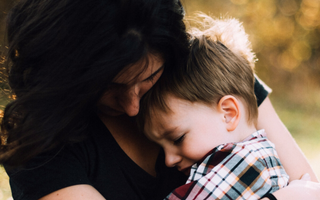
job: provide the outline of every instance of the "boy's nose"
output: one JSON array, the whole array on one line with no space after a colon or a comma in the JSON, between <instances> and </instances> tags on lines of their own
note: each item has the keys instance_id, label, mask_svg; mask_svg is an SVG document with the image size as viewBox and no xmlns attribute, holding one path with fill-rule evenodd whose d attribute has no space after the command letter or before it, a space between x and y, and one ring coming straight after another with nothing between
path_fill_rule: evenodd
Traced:
<instances>
[{"instance_id":1,"label":"boy's nose","mask_svg":"<svg viewBox=\"0 0 320 200\"><path fill-rule=\"evenodd\" d=\"M180 164L181 159L182 158L178 155L174 153L167 153L166 151L165 162L166 166L169 167L175 167L179 162Z\"/></svg>"}]
</instances>

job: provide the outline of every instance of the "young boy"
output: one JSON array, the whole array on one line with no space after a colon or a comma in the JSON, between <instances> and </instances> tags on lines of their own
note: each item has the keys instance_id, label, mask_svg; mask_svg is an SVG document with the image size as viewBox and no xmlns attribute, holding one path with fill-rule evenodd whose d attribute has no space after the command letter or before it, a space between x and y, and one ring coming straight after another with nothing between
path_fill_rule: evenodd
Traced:
<instances>
[{"instance_id":1,"label":"young boy","mask_svg":"<svg viewBox=\"0 0 320 200\"><path fill-rule=\"evenodd\" d=\"M189 176L186 184L174 190L166 199L259 199L263 197L274 199L273 192L287 185L289 178L281 164L273 144L267 139L264 130L256 130L256 123L258 115L257 102L254 93L254 85L255 79L253 70L255 57L251 50L248 38L241 24L236 19L216 20L204 15L205 30L191 29L191 54L185 69L181 69L178 73L163 78L143 99L139 122L147 137L162 146L166 156L165 160L167 167L175 167Z\"/></svg>"}]
</instances>

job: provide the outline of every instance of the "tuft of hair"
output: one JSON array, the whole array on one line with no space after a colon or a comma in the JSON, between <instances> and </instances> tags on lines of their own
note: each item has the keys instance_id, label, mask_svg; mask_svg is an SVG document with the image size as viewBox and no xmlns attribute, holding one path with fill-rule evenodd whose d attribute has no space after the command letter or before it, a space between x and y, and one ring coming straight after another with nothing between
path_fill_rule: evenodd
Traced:
<instances>
[{"instance_id":1,"label":"tuft of hair","mask_svg":"<svg viewBox=\"0 0 320 200\"><path fill-rule=\"evenodd\" d=\"M198 12L196 17L188 19L195 22L195 26L190 28L188 31L193 37L207 36L211 40L216 42L219 41L223 44L235 54L240 56L244 58L249 62L253 70L257 59L255 54L252 50L252 46L250 40L249 42L249 37L240 21L234 18L229 17L225 17L215 18L200 12Z\"/></svg>"},{"instance_id":2,"label":"tuft of hair","mask_svg":"<svg viewBox=\"0 0 320 200\"><path fill-rule=\"evenodd\" d=\"M238 20L230 18L226 19L215 19L203 14L199 14L200 18L202 18L198 24L202 24L202 28L190 28L190 54L187 61L187 65L176 74L170 74L166 76L162 76L161 80L156 83L152 90L147 93L141 102L138 124L142 130L148 126L152 125L150 118L155 117L159 111L167 113L172 112L166 103L169 94L176 96L178 98L192 102L201 102L210 105L215 105L224 95L233 95L242 101L246 107L247 122L256 124L258 113L257 101L254 92L254 84L255 80L254 73L255 54L251 50L250 43L242 25Z\"/></svg>"}]
</instances>

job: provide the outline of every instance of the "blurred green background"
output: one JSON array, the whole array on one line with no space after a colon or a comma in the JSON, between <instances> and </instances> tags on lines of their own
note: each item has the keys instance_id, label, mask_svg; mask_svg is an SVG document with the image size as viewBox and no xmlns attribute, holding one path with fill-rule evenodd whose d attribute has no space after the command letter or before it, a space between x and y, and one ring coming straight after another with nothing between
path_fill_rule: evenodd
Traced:
<instances>
[{"instance_id":1,"label":"blurred green background","mask_svg":"<svg viewBox=\"0 0 320 200\"><path fill-rule=\"evenodd\" d=\"M201 11L216 17L223 16L228 16L237 18L242 21L247 33L250 35L251 42L259 60L256 65L256 72L259 77L273 89L273 91L270 97L279 116L292 134L303 151L306 155L316 173L320 178L320 0L181 0L185 8L187 17L193 15L195 11ZM9 0L0 0L0 49L5 50L4 35L4 19L6 12L15 1ZM11 199L8 183L8 179L2 168L0 168L0 200L6 200ZM6 104L6 97L2 93L0 104Z\"/></svg>"}]
</instances>

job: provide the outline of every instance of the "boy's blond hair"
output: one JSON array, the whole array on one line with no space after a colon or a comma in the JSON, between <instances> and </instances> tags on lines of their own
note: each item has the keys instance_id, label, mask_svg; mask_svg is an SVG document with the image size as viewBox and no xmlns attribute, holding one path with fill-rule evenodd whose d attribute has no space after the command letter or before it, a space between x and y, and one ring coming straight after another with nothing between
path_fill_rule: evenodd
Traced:
<instances>
[{"instance_id":1,"label":"boy's blond hair","mask_svg":"<svg viewBox=\"0 0 320 200\"><path fill-rule=\"evenodd\" d=\"M255 83L254 70L255 56L251 49L251 45L242 25L238 20L230 18L228 19L214 19L203 14L199 14L202 19L202 28L191 28L190 53L186 66L177 73L169 76L161 77L157 84L149 91L141 101L141 106L138 123L141 129L144 130L145 125L150 123L150 116L156 115L156 109L163 111L166 113L171 112L170 108L166 105L166 100L169 93L179 98L192 102L201 102L211 105L216 105L223 96L228 95L233 95L240 99L245 104L248 118L247 120L249 124L254 123L255 125L258 115L258 111L256 98L254 92L254 81Z\"/></svg>"}]
</instances>

